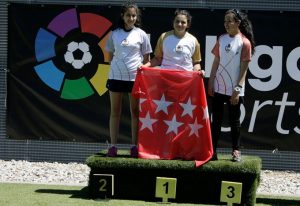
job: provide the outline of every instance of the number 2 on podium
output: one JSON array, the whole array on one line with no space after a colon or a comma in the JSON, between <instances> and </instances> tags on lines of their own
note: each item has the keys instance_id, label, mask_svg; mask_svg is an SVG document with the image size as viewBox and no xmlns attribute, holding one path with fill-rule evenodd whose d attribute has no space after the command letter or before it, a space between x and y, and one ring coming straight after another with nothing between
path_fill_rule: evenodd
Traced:
<instances>
[{"instance_id":1,"label":"number 2 on podium","mask_svg":"<svg viewBox=\"0 0 300 206\"><path fill-rule=\"evenodd\" d=\"M107 191L106 187L107 183L107 180L105 179L100 179L99 182L100 185L99 190L101 192L106 192Z\"/></svg>"}]
</instances>

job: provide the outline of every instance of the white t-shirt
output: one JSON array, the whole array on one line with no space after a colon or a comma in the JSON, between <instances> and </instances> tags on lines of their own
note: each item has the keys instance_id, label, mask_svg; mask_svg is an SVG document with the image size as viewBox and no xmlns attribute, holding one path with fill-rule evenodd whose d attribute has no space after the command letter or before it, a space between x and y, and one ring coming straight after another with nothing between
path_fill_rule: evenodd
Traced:
<instances>
[{"instance_id":1,"label":"white t-shirt","mask_svg":"<svg viewBox=\"0 0 300 206\"><path fill-rule=\"evenodd\" d=\"M162 34L158 40L155 50L155 56L162 58L161 68L177 69L182 70L193 71L193 62L201 62L200 44L194 36L187 32L183 38L179 38L174 35L174 30L167 32Z\"/></svg>"},{"instance_id":2,"label":"white t-shirt","mask_svg":"<svg viewBox=\"0 0 300 206\"><path fill-rule=\"evenodd\" d=\"M110 70L109 75L109 79L121 80L128 81L134 81L136 77L137 72L137 68L142 64L144 55L152 52L150 41L147 34L140 28L135 27L128 32L120 28L117 29L112 32L107 42L106 47L106 51L113 53L113 58L111 62Z\"/></svg>"},{"instance_id":3,"label":"white t-shirt","mask_svg":"<svg viewBox=\"0 0 300 206\"><path fill-rule=\"evenodd\" d=\"M212 51L213 54L220 59L220 62L216 74L214 81L214 91L218 93L227 95L231 96L237 83L239 79L241 61L251 61L251 44L249 40L244 36L240 33L231 38L228 34L221 35L218 40ZM239 96L244 96L244 84L240 92Z\"/></svg>"}]
</instances>

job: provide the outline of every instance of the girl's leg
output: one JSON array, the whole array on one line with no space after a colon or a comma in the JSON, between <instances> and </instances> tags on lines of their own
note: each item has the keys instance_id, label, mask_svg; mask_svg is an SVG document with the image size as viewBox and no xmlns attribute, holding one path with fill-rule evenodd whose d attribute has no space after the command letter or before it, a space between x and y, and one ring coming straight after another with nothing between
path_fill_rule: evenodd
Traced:
<instances>
[{"instance_id":1,"label":"girl's leg","mask_svg":"<svg viewBox=\"0 0 300 206\"><path fill-rule=\"evenodd\" d=\"M132 140L132 144L135 145L137 144L138 126L139 120L139 99L134 98L130 92L129 95L130 106L131 118L131 124Z\"/></svg>"},{"instance_id":2,"label":"girl's leg","mask_svg":"<svg viewBox=\"0 0 300 206\"><path fill-rule=\"evenodd\" d=\"M240 109L241 101L240 99L239 104L235 105L232 105L228 104L229 114L229 118L231 130L232 146L232 151L237 150L239 150L240 146L240 127L241 129L240 118L241 113Z\"/></svg>"},{"instance_id":3,"label":"girl's leg","mask_svg":"<svg viewBox=\"0 0 300 206\"><path fill-rule=\"evenodd\" d=\"M113 145L117 143L117 139L119 135L119 127L121 114L122 106L122 96L123 94L119 92L111 92L111 91L109 92L110 96L110 100L111 108L110 115L109 128L110 132L111 144Z\"/></svg>"},{"instance_id":4,"label":"girl's leg","mask_svg":"<svg viewBox=\"0 0 300 206\"><path fill-rule=\"evenodd\" d=\"M212 136L213 148L215 155L217 148L219 139L221 132L221 127L223 118L224 108L224 104L225 100L222 95L220 95L216 93L213 98L212 103L212 128L211 126Z\"/></svg>"}]
</instances>

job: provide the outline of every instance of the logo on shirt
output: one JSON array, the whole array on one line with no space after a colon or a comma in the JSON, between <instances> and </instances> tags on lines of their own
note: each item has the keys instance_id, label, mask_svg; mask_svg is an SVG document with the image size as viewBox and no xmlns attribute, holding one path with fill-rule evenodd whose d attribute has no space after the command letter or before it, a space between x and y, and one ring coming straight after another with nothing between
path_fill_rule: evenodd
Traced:
<instances>
[{"instance_id":1,"label":"logo on shirt","mask_svg":"<svg viewBox=\"0 0 300 206\"><path fill-rule=\"evenodd\" d=\"M178 52L183 52L183 46L181 45L177 45L175 51Z\"/></svg>"},{"instance_id":2,"label":"logo on shirt","mask_svg":"<svg viewBox=\"0 0 300 206\"><path fill-rule=\"evenodd\" d=\"M121 43L122 46L128 46L129 42L127 39L124 39Z\"/></svg>"},{"instance_id":3,"label":"logo on shirt","mask_svg":"<svg viewBox=\"0 0 300 206\"><path fill-rule=\"evenodd\" d=\"M232 47L231 48L231 44L229 44L225 46L225 51L228 52L230 51Z\"/></svg>"}]
</instances>

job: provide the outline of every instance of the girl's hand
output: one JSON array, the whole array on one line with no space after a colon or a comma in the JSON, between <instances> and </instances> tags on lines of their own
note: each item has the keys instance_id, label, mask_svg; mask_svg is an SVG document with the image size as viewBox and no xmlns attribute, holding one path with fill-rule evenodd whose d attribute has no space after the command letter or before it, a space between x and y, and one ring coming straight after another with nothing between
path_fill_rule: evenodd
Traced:
<instances>
[{"instance_id":1,"label":"girl's hand","mask_svg":"<svg viewBox=\"0 0 300 206\"><path fill-rule=\"evenodd\" d=\"M230 100L231 105L237 105L239 102L239 92L235 91L234 91L230 99Z\"/></svg>"},{"instance_id":2,"label":"girl's hand","mask_svg":"<svg viewBox=\"0 0 300 206\"><path fill-rule=\"evenodd\" d=\"M208 90L207 91L208 95L213 97L214 95L213 83L209 81L208 86Z\"/></svg>"},{"instance_id":3,"label":"girl's hand","mask_svg":"<svg viewBox=\"0 0 300 206\"><path fill-rule=\"evenodd\" d=\"M198 72L200 73L198 74L204 78L205 76L205 71L203 70L199 70Z\"/></svg>"},{"instance_id":4,"label":"girl's hand","mask_svg":"<svg viewBox=\"0 0 300 206\"><path fill-rule=\"evenodd\" d=\"M197 71L200 76L204 78L205 76L205 71L203 70L195 70L193 71Z\"/></svg>"}]
</instances>

